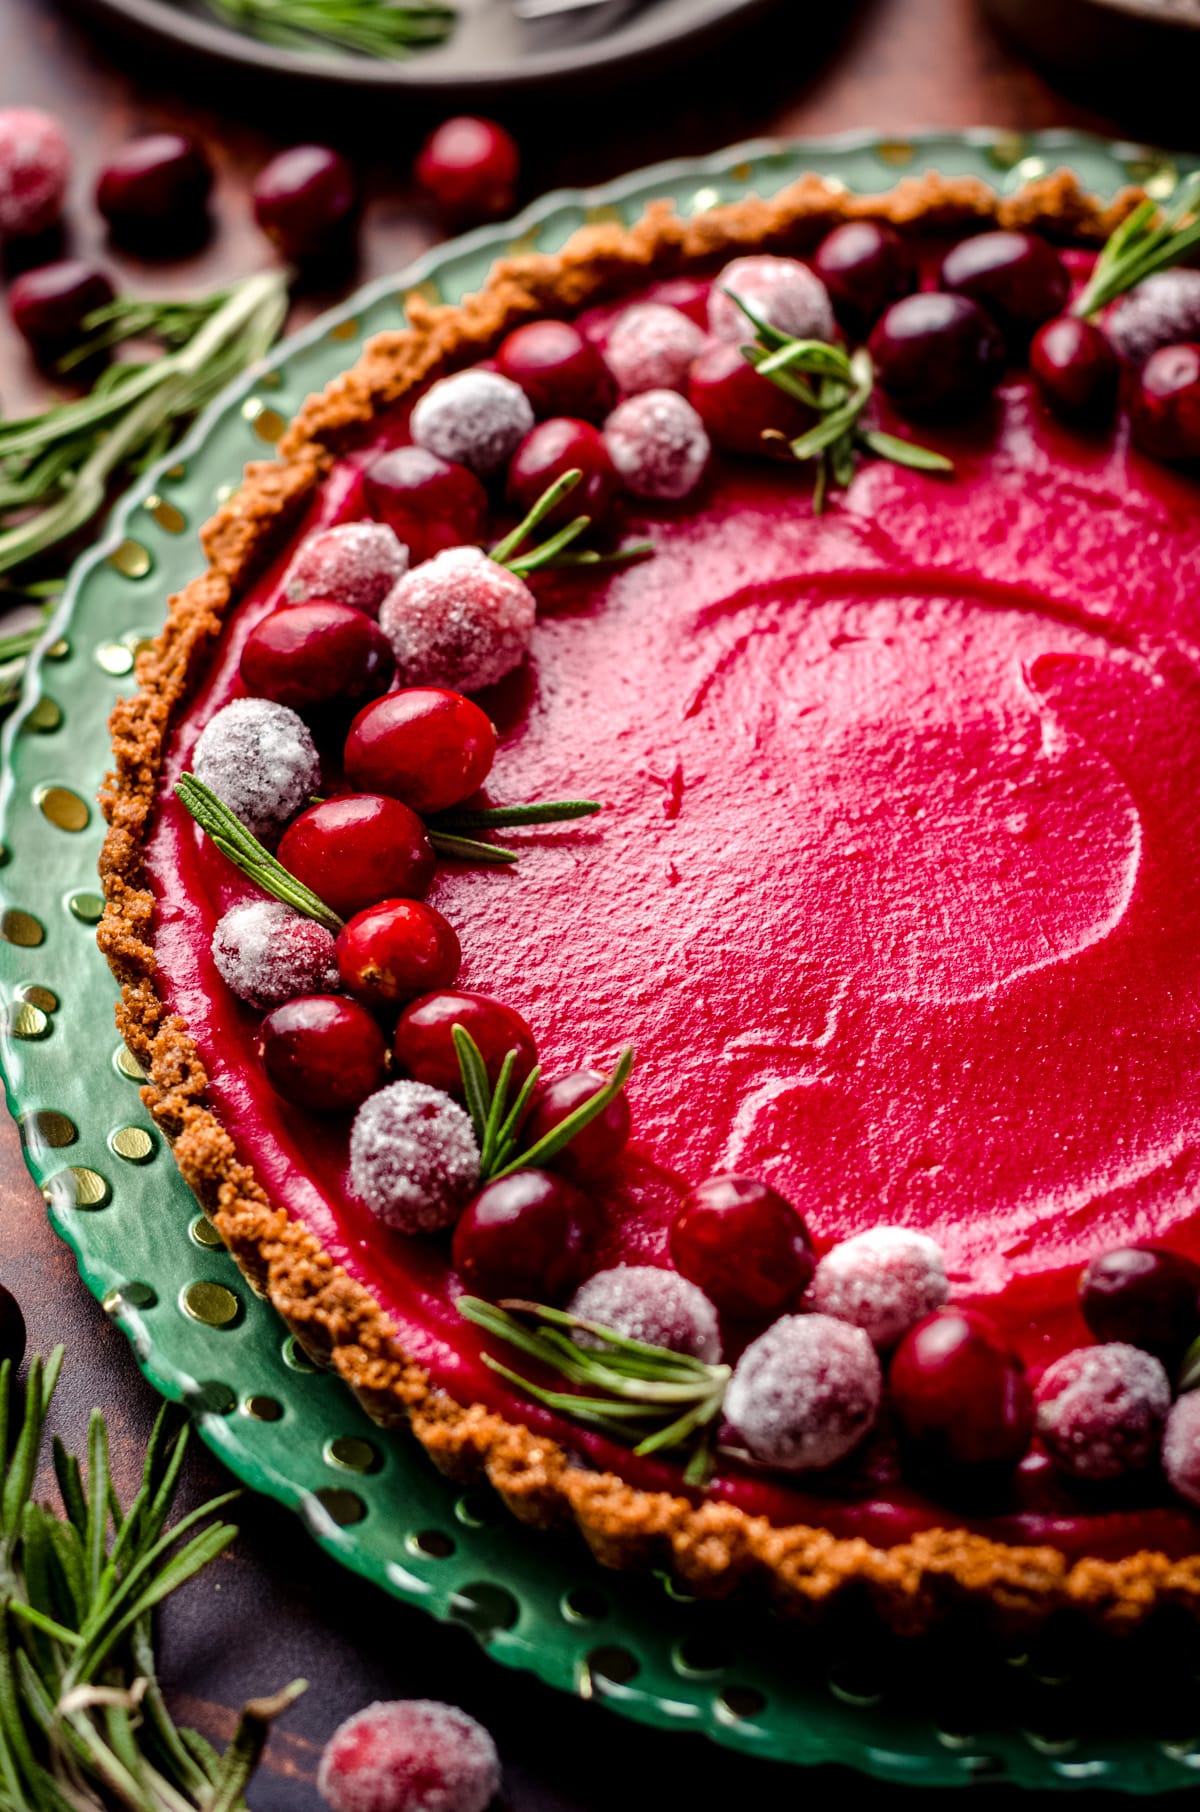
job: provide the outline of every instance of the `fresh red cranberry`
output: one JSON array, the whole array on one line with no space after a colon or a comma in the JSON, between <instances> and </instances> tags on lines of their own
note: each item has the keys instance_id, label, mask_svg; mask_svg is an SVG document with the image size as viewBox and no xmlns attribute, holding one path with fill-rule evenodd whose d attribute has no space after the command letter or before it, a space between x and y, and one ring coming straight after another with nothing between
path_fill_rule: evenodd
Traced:
<instances>
[{"instance_id":1,"label":"fresh red cranberry","mask_svg":"<svg viewBox=\"0 0 1200 1812\"><path fill-rule=\"evenodd\" d=\"M387 1080L387 1043L383 1033L366 1007L335 995L309 995L289 1001L265 1015L259 1030L259 1055L272 1088L288 1102L318 1112L346 1112L355 1109Z\"/></svg>"},{"instance_id":2,"label":"fresh red cranberry","mask_svg":"<svg viewBox=\"0 0 1200 1812\"><path fill-rule=\"evenodd\" d=\"M17 1300L7 1288L0 1286L0 1361L9 1360L14 1371L19 1367L24 1356L26 1344L26 1328L24 1318Z\"/></svg>"},{"instance_id":3,"label":"fresh red cranberry","mask_svg":"<svg viewBox=\"0 0 1200 1812\"><path fill-rule=\"evenodd\" d=\"M85 318L114 299L113 285L105 273L80 259L66 259L26 272L14 280L9 295L9 310L13 323L26 341L39 350L65 347L79 337Z\"/></svg>"},{"instance_id":4,"label":"fresh red cranberry","mask_svg":"<svg viewBox=\"0 0 1200 1812\"><path fill-rule=\"evenodd\" d=\"M364 481L365 498L372 517L389 525L408 549L414 565L454 546L481 543L486 537L489 502L481 481L467 467L453 464L421 448L410 446L392 449L378 456L367 468Z\"/></svg>"},{"instance_id":5,"label":"fresh red cranberry","mask_svg":"<svg viewBox=\"0 0 1200 1812\"><path fill-rule=\"evenodd\" d=\"M376 623L358 609L326 600L314 600L277 609L258 623L246 640L240 663L240 676L248 691L300 712L336 705L354 707L387 691L396 663L390 642Z\"/></svg>"},{"instance_id":6,"label":"fresh red cranberry","mask_svg":"<svg viewBox=\"0 0 1200 1812\"><path fill-rule=\"evenodd\" d=\"M600 422L616 401L616 385L598 349L571 323L548 319L527 323L509 333L495 355L498 370L523 388L539 420L549 417L565 416Z\"/></svg>"},{"instance_id":7,"label":"fresh red cranberry","mask_svg":"<svg viewBox=\"0 0 1200 1812\"><path fill-rule=\"evenodd\" d=\"M344 919L367 907L394 897L423 899L433 877L437 859L421 820L399 801L371 794L357 794L324 801L303 812L282 836L277 856L282 865Z\"/></svg>"},{"instance_id":8,"label":"fresh red cranberry","mask_svg":"<svg viewBox=\"0 0 1200 1812\"><path fill-rule=\"evenodd\" d=\"M631 1111L624 1089L577 1134L548 1164L581 1185L611 1172L629 1140L631 1129ZM558 1128L567 1117L594 1097L608 1079L594 1071L579 1071L538 1086L522 1129L522 1148L527 1150Z\"/></svg>"},{"instance_id":9,"label":"fresh red cranberry","mask_svg":"<svg viewBox=\"0 0 1200 1812\"><path fill-rule=\"evenodd\" d=\"M173 238L203 219L212 185L212 170L200 145L180 134L164 132L133 139L119 149L102 168L96 190L96 205L117 236L136 237L147 231L167 231Z\"/></svg>"},{"instance_id":10,"label":"fresh red cranberry","mask_svg":"<svg viewBox=\"0 0 1200 1812\"><path fill-rule=\"evenodd\" d=\"M514 1090L522 1084L536 1063L536 1046L532 1031L519 1013L500 1002L480 994L445 990L427 994L409 1004L401 1015L395 1031L394 1054L399 1068L414 1079L459 1096L463 1093L460 1067L452 1027L462 1025L478 1046L491 1082L495 1084L508 1051L517 1053L512 1075Z\"/></svg>"},{"instance_id":11,"label":"fresh red cranberry","mask_svg":"<svg viewBox=\"0 0 1200 1812\"><path fill-rule=\"evenodd\" d=\"M322 145L304 144L284 150L269 162L256 178L251 191L257 224L287 258L303 259L330 249L344 236L357 211L358 193L355 175L348 161L338 152Z\"/></svg>"},{"instance_id":12,"label":"fresh red cranberry","mask_svg":"<svg viewBox=\"0 0 1200 1812\"><path fill-rule=\"evenodd\" d=\"M1144 452L1157 459L1172 462L1200 459L1200 342L1189 342L1154 350L1139 371L1130 406L1131 432L1134 443Z\"/></svg>"},{"instance_id":13,"label":"fresh red cranberry","mask_svg":"<svg viewBox=\"0 0 1200 1812\"><path fill-rule=\"evenodd\" d=\"M461 803L482 785L492 767L496 746L496 731L483 709L460 694L441 688L403 688L365 707L354 720L345 744L344 765L348 779L360 789L398 798L422 815L443 811Z\"/></svg>"},{"instance_id":14,"label":"fresh red cranberry","mask_svg":"<svg viewBox=\"0 0 1200 1812\"><path fill-rule=\"evenodd\" d=\"M795 399L754 371L735 342L715 340L692 364L687 393L713 444L724 452L742 455L787 456L787 443L812 425L812 415Z\"/></svg>"},{"instance_id":15,"label":"fresh red cranberry","mask_svg":"<svg viewBox=\"0 0 1200 1812\"><path fill-rule=\"evenodd\" d=\"M1200 1266L1182 1254L1150 1244L1115 1249L1093 1258L1081 1274L1079 1288L1081 1313L1091 1333L1101 1342L1121 1342L1148 1350L1171 1368L1200 1331Z\"/></svg>"},{"instance_id":16,"label":"fresh red cranberry","mask_svg":"<svg viewBox=\"0 0 1200 1812\"><path fill-rule=\"evenodd\" d=\"M427 138L417 157L414 174L419 185L431 196L445 217L460 224L501 217L511 209L515 195L520 163L518 148L510 134L494 121L472 116L456 116L445 121Z\"/></svg>"},{"instance_id":17,"label":"fresh red cranberry","mask_svg":"<svg viewBox=\"0 0 1200 1812\"><path fill-rule=\"evenodd\" d=\"M941 264L940 288L967 297L986 307L1020 346L1037 326L1063 311L1070 293L1070 276L1060 256L1045 239L1020 231L996 230L965 239L947 253Z\"/></svg>"},{"instance_id":18,"label":"fresh red cranberry","mask_svg":"<svg viewBox=\"0 0 1200 1812\"><path fill-rule=\"evenodd\" d=\"M1065 419L1098 420L1110 416L1116 403L1120 361L1103 331L1092 322L1070 315L1060 315L1046 322L1035 334L1030 349L1030 368L1035 383L1048 408Z\"/></svg>"},{"instance_id":19,"label":"fresh red cranberry","mask_svg":"<svg viewBox=\"0 0 1200 1812\"><path fill-rule=\"evenodd\" d=\"M601 432L585 421L563 417L543 421L523 439L512 458L508 470L507 489L510 505L524 515L551 484L574 467L584 473L581 482L542 519L549 528L562 526L580 514L587 514L598 524L610 514L619 488L616 471Z\"/></svg>"},{"instance_id":20,"label":"fresh red cranberry","mask_svg":"<svg viewBox=\"0 0 1200 1812\"><path fill-rule=\"evenodd\" d=\"M936 1469L1006 1468L1014 1466L1027 1451L1033 1426L1033 1396L1021 1361L987 1317L976 1310L951 1306L937 1310L909 1331L896 1349L889 1375L892 1409L903 1444L917 1464Z\"/></svg>"},{"instance_id":21,"label":"fresh red cranberry","mask_svg":"<svg viewBox=\"0 0 1200 1812\"><path fill-rule=\"evenodd\" d=\"M746 1320L768 1320L796 1303L811 1280L816 1262L805 1223L796 1209L768 1185L746 1175L724 1174L707 1180L688 1192L670 1230L670 1252L677 1271L702 1289L724 1315Z\"/></svg>"},{"instance_id":22,"label":"fresh red cranberry","mask_svg":"<svg viewBox=\"0 0 1200 1812\"><path fill-rule=\"evenodd\" d=\"M1005 347L1002 334L990 316L970 297L925 291L904 298L888 307L870 336L869 349L881 387L900 408L915 414L960 414L978 405L990 394L1004 369Z\"/></svg>"},{"instance_id":23,"label":"fresh red cranberry","mask_svg":"<svg viewBox=\"0 0 1200 1812\"><path fill-rule=\"evenodd\" d=\"M594 1268L593 1254L601 1219L591 1202L563 1177L539 1170L524 1170L491 1182L470 1204L456 1226L452 1246L453 1265L468 1291L495 1300L512 1299L549 1303L562 1302Z\"/></svg>"},{"instance_id":24,"label":"fresh red cranberry","mask_svg":"<svg viewBox=\"0 0 1200 1812\"><path fill-rule=\"evenodd\" d=\"M861 336L868 332L884 309L891 303L910 293L916 286L916 266L910 250L895 230L883 223L865 220L846 222L829 232L813 256L813 268L827 287L837 318L847 329Z\"/></svg>"},{"instance_id":25,"label":"fresh red cranberry","mask_svg":"<svg viewBox=\"0 0 1200 1812\"><path fill-rule=\"evenodd\" d=\"M441 913L421 900L393 899L365 909L353 917L335 940L338 968L342 984L357 1000L374 1009L389 1010L422 994L452 987L461 965L461 949L456 933Z\"/></svg>"}]
</instances>

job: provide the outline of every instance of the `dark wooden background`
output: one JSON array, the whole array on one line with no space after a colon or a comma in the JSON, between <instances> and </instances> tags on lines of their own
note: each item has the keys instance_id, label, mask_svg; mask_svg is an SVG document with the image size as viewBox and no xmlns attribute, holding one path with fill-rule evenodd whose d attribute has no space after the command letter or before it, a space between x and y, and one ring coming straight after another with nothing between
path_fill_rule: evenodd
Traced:
<instances>
[{"instance_id":1,"label":"dark wooden background","mask_svg":"<svg viewBox=\"0 0 1200 1812\"><path fill-rule=\"evenodd\" d=\"M321 1803L312 1780L321 1745L337 1722L374 1697L438 1696L463 1704L493 1729L506 1762L506 1803L512 1812L637 1812L664 1804L715 1809L731 1801L772 1806L809 1793L818 1805L850 1783L828 1769L807 1780L685 1737L644 1731L491 1664L464 1632L442 1629L337 1570L277 1506L250 1500L239 1506L240 1543L170 1607L163 1624L164 1669L177 1711L222 1741L231 1731L234 1705L302 1673L314 1686L276 1735L250 1801L258 1812L315 1812ZM264 261L246 197L254 173L281 144L326 139L350 151L366 173L368 200L358 268L334 273L330 285L400 268L439 236L436 223L412 192L407 167L431 116L419 103L396 99L369 111L226 79L174 57L104 40L55 0L0 0L0 103L40 104L65 118L77 155L70 246L103 257L127 288L164 293L222 282ZM995 34L973 0L786 1L729 47L673 68L669 77L568 101L541 97L501 113L523 144L525 200L556 184L592 183L661 157L707 151L754 134L818 134L859 127L894 134L924 126L1080 126L1113 134L1152 130L1149 86L1131 82L1121 119L1110 119L1055 91ZM34 1351L65 1340L69 1357L54 1424L78 1448L93 1404L105 1410L121 1470L133 1464L157 1406L124 1344L77 1278L69 1253L50 1233L40 1196L24 1170L14 1128L0 1125L0 1277L22 1300ZM163 127L187 129L206 142L219 174L212 238L185 261L149 267L114 255L88 202L95 172L108 150L133 133ZM0 326L0 396L6 414L18 413L44 394L5 318ZM191 1501L223 1488L220 1467L196 1450L185 1481ZM910 1801L913 1793L866 1785L872 1803ZM990 1789L981 1796L993 1806L1014 1796ZM301 302L300 313L331 297L328 291Z\"/></svg>"}]
</instances>

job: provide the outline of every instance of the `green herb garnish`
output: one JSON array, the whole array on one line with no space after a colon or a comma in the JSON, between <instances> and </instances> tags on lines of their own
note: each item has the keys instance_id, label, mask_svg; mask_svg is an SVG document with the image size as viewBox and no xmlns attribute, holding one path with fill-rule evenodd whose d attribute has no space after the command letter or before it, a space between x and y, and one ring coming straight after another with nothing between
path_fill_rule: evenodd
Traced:
<instances>
[{"instance_id":1,"label":"green herb garnish","mask_svg":"<svg viewBox=\"0 0 1200 1812\"><path fill-rule=\"evenodd\" d=\"M237 28L283 48L311 51L322 42L375 58L398 60L417 50L439 44L449 36L457 20L457 9L434 0L399 5L393 0L207 0L211 8Z\"/></svg>"},{"instance_id":2,"label":"green herb garnish","mask_svg":"<svg viewBox=\"0 0 1200 1812\"><path fill-rule=\"evenodd\" d=\"M1151 275L1172 266L1200 244L1200 171L1193 173L1178 185L1166 206L1161 206L1147 198L1116 228L1100 252L1086 286L1070 308L1076 316L1090 317Z\"/></svg>"},{"instance_id":3,"label":"green herb garnish","mask_svg":"<svg viewBox=\"0 0 1200 1812\"><path fill-rule=\"evenodd\" d=\"M452 1033L462 1076L464 1094L481 1152L480 1173L483 1183L522 1169L540 1167L565 1148L580 1131L606 1109L624 1087L633 1066L633 1047L625 1046L609 1080L542 1139L518 1155L518 1132L541 1071L536 1065L510 1103L511 1086L517 1051L508 1051L493 1090L483 1057L471 1034L462 1025L454 1025Z\"/></svg>"},{"instance_id":4,"label":"green herb garnish","mask_svg":"<svg viewBox=\"0 0 1200 1812\"><path fill-rule=\"evenodd\" d=\"M515 528L489 551L490 558L519 576L551 569L614 567L632 563L653 554L654 546L649 542L635 543L610 553L578 549L574 545L592 524L592 517L583 513L541 543L520 552L534 532L562 500L573 492L583 479L582 469L572 468L551 483Z\"/></svg>"},{"instance_id":5,"label":"green herb garnish","mask_svg":"<svg viewBox=\"0 0 1200 1812\"><path fill-rule=\"evenodd\" d=\"M264 892L324 926L336 935L343 927L343 920L314 893L287 870L252 834L212 790L191 773L184 773L175 785L176 796L218 849Z\"/></svg>"}]
</instances>

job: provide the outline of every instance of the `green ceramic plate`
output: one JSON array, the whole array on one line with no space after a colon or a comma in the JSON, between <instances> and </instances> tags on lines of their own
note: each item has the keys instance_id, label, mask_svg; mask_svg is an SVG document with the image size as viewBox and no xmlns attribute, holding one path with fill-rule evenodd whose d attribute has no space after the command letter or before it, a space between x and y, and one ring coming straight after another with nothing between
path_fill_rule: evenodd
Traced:
<instances>
[{"instance_id":1,"label":"green ceramic plate","mask_svg":"<svg viewBox=\"0 0 1200 1812\"><path fill-rule=\"evenodd\" d=\"M809 168L869 191L922 168L980 175L1009 187L1066 160L1103 193L1134 177L1164 194L1176 178L1172 160L1140 149L1055 134L1030 139L985 132L909 140L746 145L701 162L673 163L588 194L551 194L515 222L447 244L396 281L376 284L287 344L212 409L174 460L133 492L104 542L80 563L5 738L6 765L0 785L2 1053L10 1106L23 1131L27 1161L88 1285L127 1334L142 1369L160 1391L191 1406L204 1439L246 1484L297 1510L325 1549L396 1596L472 1626L496 1658L653 1725L697 1729L744 1751L805 1764L836 1759L883 1778L926 1785L1002 1779L1044 1787L1103 1783L1143 1792L1195 1784L1200 1771L1200 1719L1166 1718L1155 1741L1062 1686L1062 1667L1020 1655L984 1660L923 1648L920 1667L873 1644L838 1655L769 1617L689 1604L655 1580L604 1575L577 1547L532 1539L484 1494L461 1495L435 1472L415 1444L379 1432L333 1379L314 1373L212 1238L139 1101L137 1070L113 1032L114 984L94 945L101 822L93 800L108 758L107 713L130 679L136 645L162 623L166 597L198 569L196 531L251 457L261 456L305 396L351 362L366 334L401 324L404 295L418 285L453 300L480 284L493 258L514 244L555 249L586 219L636 216L650 198L669 194L685 215L753 192L770 193Z\"/></svg>"}]
</instances>

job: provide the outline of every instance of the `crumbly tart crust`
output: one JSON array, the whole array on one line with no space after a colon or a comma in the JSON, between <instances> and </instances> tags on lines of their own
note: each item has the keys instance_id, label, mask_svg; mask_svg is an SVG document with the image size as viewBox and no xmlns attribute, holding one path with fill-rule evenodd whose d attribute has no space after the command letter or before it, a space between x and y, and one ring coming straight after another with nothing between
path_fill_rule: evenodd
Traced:
<instances>
[{"instance_id":1,"label":"crumbly tart crust","mask_svg":"<svg viewBox=\"0 0 1200 1812\"><path fill-rule=\"evenodd\" d=\"M455 307L409 301L410 328L375 337L353 368L304 405L278 445L278 460L249 465L242 485L201 532L209 569L173 598L164 631L137 664L138 694L119 703L111 719L115 764L99 796L109 827L99 866L108 904L97 939L123 989L116 1024L151 1078L142 1097L172 1146L176 1162L251 1284L273 1304L307 1352L340 1375L377 1422L409 1425L439 1468L457 1481L486 1477L518 1519L538 1529L577 1527L603 1565L670 1570L685 1589L710 1597L752 1587L786 1614L812 1622L840 1604L867 1605L895 1630L916 1634L949 1614L972 1608L1005 1627L1031 1626L1073 1609L1112 1629L1129 1628L1169 1606L1200 1616L1200 1555L1179 1560L1147 1551L1120 1560L1070 1559L1054 1547L1005 1545L958 1527L930 1531L888 1550L809 1526L780 1527L728 1504L633 1488L617 1474L589 1470L559 1444L482 1406L455 1402L405 1355L380 1305L325 1254L312 1234L271 1201L205 1099L206 1072L186 1026L160 999L150 935L156 902L146 883L143 854L167 740L232 605L288 535L337 455L368 438L376 417L423 380L484 357L519 322L544 314L568 315L671 275L701 273L748 250L803 251L846 218L876 218L921 231L993 225L1039 229L1058 239L1097 244L1142 197L1133 189L1102 206L1064 170L1002 198L977 179L928 176L906 180L883 196L859 197L810 175L768 201L754 198L683 220L666 203L652 206L632 229L606 223L581 229L558 254L517 256L496 264L484 289Z\"/></svg>"}]
</instances>

